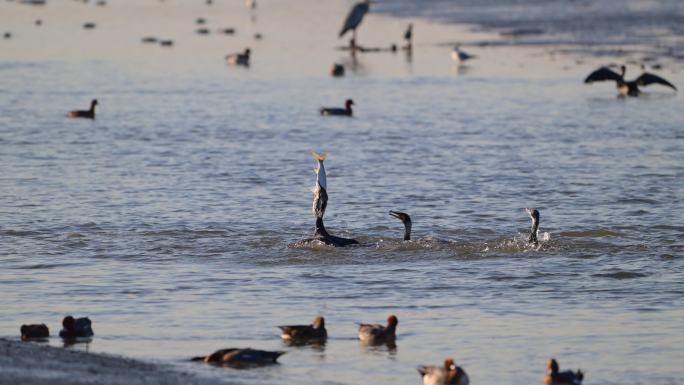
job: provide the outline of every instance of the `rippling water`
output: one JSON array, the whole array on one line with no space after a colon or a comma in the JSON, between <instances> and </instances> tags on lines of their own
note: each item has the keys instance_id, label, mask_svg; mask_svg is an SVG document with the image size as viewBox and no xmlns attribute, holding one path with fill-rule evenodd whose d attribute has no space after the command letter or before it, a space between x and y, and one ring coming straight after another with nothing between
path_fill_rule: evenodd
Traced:
<instances>
[{"instance_id":1,"label":"rippling water","mask_svg":"<svg viewBox=\"0 0 684 385\"><path fill-rule=\"evenodd\" d=\"M347 4L308 4L317 21L306 25L287 19L308 3L265 3L253 22L240 4L216 4L214 8L146 3L137 12L167 15L144 24L125 19L133 3L113 3L102 9L69 2L29 11L13 3L1 3L0 11L14 12L15 39L0 42L11 56L0 61L0 334L15 337L22 322L47 322L55 335L64 314L90 315L97 336L87 349L176 363L184 369L238 383L320 384L421 383L415 367L453 356L476 384L528 384L541 382L546 358L556 356L562 367L583 368L589 383L673 384L682 382L684 295L684 117L681 97L656 87L640 99L618 99L611 84L584 86L580 79L601 63L597 58L575 65L573 57L554 60L541 51L506 48L479 48L478 61L467 67L453 68L448 50L433 44L464 33L456 27L416 24L416 48L410 62L402 53L360 56L355 72L340 80L325 76L331 62L350 59L330 48ZM311 150L326 151L330 200L325 223L334 234L357 238L364 245L347 249L291 249L286 245L312 233L311 190L315 180ZM186 358L230 346L288 350L278 366L249 371L209 368L184 362ZM289 348L279 341L276 325L308 322L317 314L325 315L331 337L324 347ZM356 341L356 322L382 322L391 312L399 317L397 348L365 348ZM372 15L364 24L365 42L381 44L400 36L405 22ZM530 225L525 206L541 210L541 229L551 236L539 251L523 246ZM356 118L323 118L315 112L320 105L339 105L349 96L357 102ZM207 16L212 27L236 25L237 37L193 35L195 17ZM248 69L225 67L223 54L253 46L253 65ZM95 122L65 119L66 110L83 107L95 96L101 102ZM410 212L416 243L400 243L403 227L387 210ZM157 33L177 38L173 49L143 46L138 38ZM684 87L681 68L665 68L662 75ZM93 32L79 29L84 18L100 23ZM40 30L29 24L40 11L45 24ZM261 42L251 40L253 31L265 34ZM73 40L88 49L71 50Z\"/></svg>"}]
</instances>

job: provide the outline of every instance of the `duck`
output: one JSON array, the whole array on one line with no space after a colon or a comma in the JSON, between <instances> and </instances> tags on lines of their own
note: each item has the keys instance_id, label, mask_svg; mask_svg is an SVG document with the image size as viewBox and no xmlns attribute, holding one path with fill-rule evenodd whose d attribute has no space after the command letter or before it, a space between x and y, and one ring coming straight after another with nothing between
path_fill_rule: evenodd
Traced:
<instances>
[{"instance_id":1,"label":"duck","mask_svg":"<svg viewBox=\"0 0 684 385\"><path fill-rule=\"evenodd\" d=\"M474 55L469 54L460 50L460 46L455 46L451 54L452 60L457 63L464 62L471 59L476 58L476 56Z\"/></svg>"},{"instance_id":2,"label":"duck","mask_svg":"<svg viewBox=\"0 0 684 385\"><path fill-rule=\"evenodd\" d=\"M91 102L91 105L89 110L77 110L71 111L67 113L67 117L74 118L82 118L95 119L95 106L98 105L98 101L94 98Z\"/></svg>"},{"instance_id":3,"label":"duck","mask_svg":"<svg viewBox=\"0 0 684 385\"><path fill-rule=\"evenodd\" d=\"M311 341L309 340L319 341L327 339L327 334L324 317L318 315L313 321L311 325L294 325L278 326L281 330L281 338L284 340L300 342Z\"/></svg>"},{"instance_id":4,"label":"duck","mask_svg":"<svg viewBox=\"0 0 684 385\"><path fill-rule=\"evenodd\" d=\"M585 84L590 84L597 81L603 81L610 80L615 81L619 96L625 96L636 97L642 94L642 93L638 86L647 86L653 84L660 84L671 88L676 91L678 90L673 84L663 78L651 73L645 72L637 78L628 82L624 78L626 71L626 65L621 65L621 74L618 74L607 67L601 67L590 74L585 80Z\"/></svg>"},{"instance_id":5,"label":"duck","mask_svg":"<svg viewBox=\"0 0 684 385\"><path fill-rule=\"evenodd\" d=\"M389 214L394 217L401 220L404 225L405 229L403 241L409 241L411 238L411 232L412 224L411 217L406 213L389 210Z\"/></svg>"},{"instance_id":6,"label":"duck","mask_svg":"<svg viewBox=\"0 0 684 385\"><path fill-rule=\"evenodd\" d=\"M44 339L49 338L49 328L44 324L27 324L29 325L23 324L20 329L21 335L21 339L25 341L35 339Z\"/></svg>"},{"instance_id":7,"label":"duck","mask_svg":"<svg viewBox=\"0 0 684 385\"><path fill-rule=\"evenodd\" d=\"M447 358L442 367L430 366L421 366L417 368L422 377L424 385L469 385L469 378L465 371L460 367L455 365L453 358Z\"/></svg>"},{"instance_id":8,"label":"duck","mask_svg":"<svg viewBox=\"0 0 684 385\"><path fill-rule=\"evenodd\" d=\"M332 64L330 71L330 76L335 77L341 77L345 75L345 68L342 64L334 63Z\"/></svg>"},{"instance_id":9,"label":"duck","mask_svg":"<svg viewBox=\"0 0 684 385\"><path fill-rule=\"evenodd\" d=\"M544 385L580 385L584 378L584 374L580 369L575 372L569 371L560 372L558 362L552 357L547 363L547 370L544 379Z\"/></svg>"},{"instance_id":10,"label":"duck","mask_svg":"<svg viewBox=\"0 0 684 385\"><path fill-rule=\"evenodd\" d=\"M227 55L225 58L228 64L232 65L236 65L249 66L250 56L251 52L250 48L246 48L243 53L235 53Z\"/></svg>"},{"instance_id":11,"label":"duck","mask_svg":"<svg viewBox=\"0 0 684 385\"><path fill-rule=\"evenodd\" d=\"M351 107L354 103L352 99L347 99L345 102L345 108L327 107L323 107L319 109L320 115L339 116L346 116L353 117L353 111Z\"/></svg>"},{"instance_id":12,"label":"duck","mask_svg":"<svg viewBox=\"0 0 684 385\"><path fill-rule=\"evenodd\" d=\"M90 319L86 317L80 318L75 318L71 315L67 315L62 321L63 329L59 332L59 336L64 339L86 338L91 337L95 334L92 329L92 323Z\"/></svg>"},{"instance_id":13,"label":"duck","mask_svg":"<svg viewBox=\"0 0 684 385\"><path fill-rule=\"evenodd\" d=\"M239 367L252 366L258 366L272 364L276 364L278 358L287 352L281 351L268 351L249 348L228 348L218 350L211 354L206 356L193 357L190 361L201 361L210 364Z\"/></svg>"},{"instance_id":14,"label":"duck","mask_svg":"<svg viewBox=\"0 0 684 385\"><path fill-rule=\"evenodd\" d=\"M396 328L398 324L398 318L394 315L390 315L387 319L387 327L379 324L360 324L358 335L359 340L371 344L391 343L395 341L396 337Z\"/></svg>"}]
</instances>

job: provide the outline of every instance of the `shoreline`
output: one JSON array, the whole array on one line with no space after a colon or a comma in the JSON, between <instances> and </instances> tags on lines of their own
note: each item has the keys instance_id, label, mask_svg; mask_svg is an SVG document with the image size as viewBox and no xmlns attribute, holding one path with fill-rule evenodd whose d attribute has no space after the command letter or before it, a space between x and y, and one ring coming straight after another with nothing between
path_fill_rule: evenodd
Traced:
<instances>
[{"instance_id":1,"label":"shoreline","mask_svg":"<svg viewBox=\"0 0 684 385\"><path fill-rule=\"evenodd\" d=\"M110 385L162 385L207 384L228 383L215 378L205 378L189 373L181 371L169 364L154 363L116 355L101 353L92 353L56 347L45 344L9 340L5 338L0 338L0 385L40 385L44 384L75 385L87 384Z\"/></svg>"}]
</instances>

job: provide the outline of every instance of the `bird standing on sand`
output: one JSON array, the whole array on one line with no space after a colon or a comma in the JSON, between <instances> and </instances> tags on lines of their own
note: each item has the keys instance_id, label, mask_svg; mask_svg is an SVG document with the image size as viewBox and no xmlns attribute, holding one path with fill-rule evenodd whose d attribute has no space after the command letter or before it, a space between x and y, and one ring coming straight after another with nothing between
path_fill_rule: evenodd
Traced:
<instances>
[{"instance_id":1,"label":"bird standing on sand","mask_svg":"<svg viewBox=\"0 0 684 385\"><path fill-rule=\"evenodd\" d=\"M462 368L455 365L453 359L447 358L444 363L443 367L427 366L422 366L417 368L422 377L424 385L469 385L469 379L467 374Z\"/></svg>"},{"instance_id":2,"label":"bird standing on sand","mask_svg":"<svg viewBox=\"0 0 684 385\"><path fill-rule=\"evenodd\" d=\"M371 2L370 0L365 0L354 5L354 6L349 13L338 36L340 39L347 32L351 30L353 34L352 43L352 48L353 50L355 45L356 39L356 30L361 23L365 15L369 11L369 7Z\"/></svg>"},{"instance_id":3,"label":"bird standing on sand","mask_svg":"<svg viewBox=\"0 0 684 385\"><path fill-rule=\"evenodd\" d=\"M578 372L566 371L560 372L558 362L554 359L550 359L547 364L547 371L544 378L544 385L580 385L583 380L584 374L581 370L576 371Z\"/></svg>"},{"instance_id":4,"label":"bird standing on sand","mask_svg":"<svg viewBox=\"0 0 684 385\"><path fill-rule=\"evenodd\" d=\"M455 46L451 54L452 60L457 63L464 62L471 59L475 58L476 56L467 53L460 50L460 46Z\"/></svg>"},{"instance_id":5,"label":"bird standing on sand","mask_svg":"<svg viewBox=\"0 0 684 385\"><path fill-rule=\"evenodd\" d=\"M640 95L642 93L637 86L647 86L651 84L660 84L671 88L676 91L677 90L675 86L666 80L656 75L645 72L640 76L634 80L630 81L626 81L624 77L626 70L626 66L622 65L620 74L616 73L607 67L602 67L592 73L585 79L585 83L588 84L598 81L612 80L615 81L620 96L631 96L635 97Z\"/></svg>"},{"instance_id":6,"label":"bird standing on sand","mask_svg":"<svg viewBox=\"0 0 684 385\"><path fill-rule=\"evenodd\" d=\"M95 117L95 106L98 105L98 101L94 98L91 102L91 105L89 110L77 110L71 111L67 113L67 117L74 118L83 118L94 119Z\"/></svg>"},{"instance_id":7,"label":"bird standing on sand","mask_svg":"<svg viewBox=\"0 0 684 385\"><path fill-rule=\"evenodd\" d=\"M410 23L407 28L407 29L404 34L404 38L406 41L407 42L405 48L407 49L411 49L412 47L412 24Z\"/></svg>"},{"instance_id":8,"label":"bird standing on sand","mask_svg":"<svg viewBox=\"0 0 684 385\"><path fill-rule=\"evenodd\" d=\"M345 103L345 108L329 107L322 107L319 111L321 115L342 116L349 116L349 117L353 116L353 111L351 107L354 103L352 99L347 99Z\"/></svg>"},{"instance_id":9,"label":"bird standing on sand","mask_svg":"<svg viewBox=\"0 0 684 385\"><path fill-rule=\"evenodd\" d=\"M246 48L244 53L235 53L226 55L225 59L229 65L241 65L247 67L249 66L250 56L251 52L250 48Z\"/></svg>"}]
</instances>

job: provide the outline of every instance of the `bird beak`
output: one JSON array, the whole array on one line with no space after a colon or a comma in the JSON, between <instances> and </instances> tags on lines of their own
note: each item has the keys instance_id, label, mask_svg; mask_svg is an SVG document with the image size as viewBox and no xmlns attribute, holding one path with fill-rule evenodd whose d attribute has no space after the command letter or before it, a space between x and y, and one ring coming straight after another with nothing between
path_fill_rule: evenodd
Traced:
<instances>
[{"instance_id":1,"label":"bird beak","mask_svg":"<svg viewBox=\"0 0 684 385\"><path fill-rule=\"evenodd\" d=\"M398 219L401 219L399 215L395 212L390 210L389 213L389 215L394 217Z\"/></svg>"}]
</instances>

